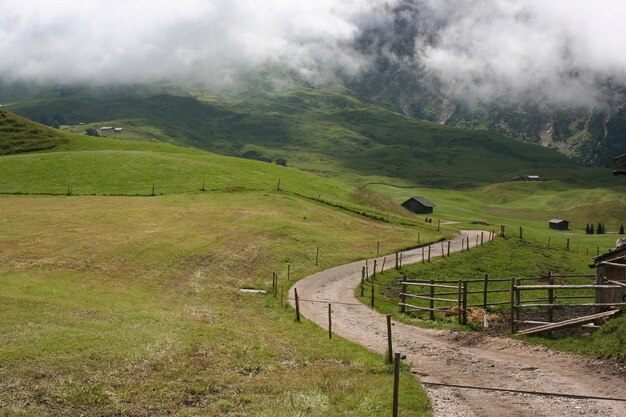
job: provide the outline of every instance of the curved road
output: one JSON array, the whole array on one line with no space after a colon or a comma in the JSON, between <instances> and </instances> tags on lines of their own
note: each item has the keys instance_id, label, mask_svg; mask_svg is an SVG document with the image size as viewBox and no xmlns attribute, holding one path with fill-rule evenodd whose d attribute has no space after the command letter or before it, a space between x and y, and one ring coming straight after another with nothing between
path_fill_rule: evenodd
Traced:
<instances>
[{"instance_id":1,"label":"curved road","mask_svg":"<svg viewBox=\"0 0 626 417\"><path fill-rule=\"evenodd\" d=\"M393 332L394 351L404 354L414 373L424 382L442 383L532 391L538 391L593 396L626 398L626 377L623 366L550 351L541 347L532 347L515 340L457 332L432 330L394 323ZM361 272L364 262L360 261L325 270L300 280L289 291L289 299L293 300L295 287L299 291L301 314L327 329L327 303L333 303L333 332L380 354L385 354L387 348L385 316L360 303L354 296L354 290L360 283ZM490 417L513 416L626 416L626 402L565 398L426 385L436 416L485 416ZM462 239L469 237L470 245L475 246L478 231L462 231L461 235L451 240L451 252L460 252ZM421 249L403 252L403 264L421 262ZM431 256L441 256L441 244L432 244ZM393 268L392 261L385 266Z\"/></svg>"}]
</instances>

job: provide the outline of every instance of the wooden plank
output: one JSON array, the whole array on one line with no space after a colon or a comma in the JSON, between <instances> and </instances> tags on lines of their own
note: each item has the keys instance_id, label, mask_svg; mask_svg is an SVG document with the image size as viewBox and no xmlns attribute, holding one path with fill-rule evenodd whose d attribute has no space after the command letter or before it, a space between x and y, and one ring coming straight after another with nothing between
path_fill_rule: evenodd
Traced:
<instances>
[{"instance_id":1,"label":"wooden plank","mask_svg":"<svg viewBox=\"0 0 626 417\"><path fill-rule=\"evenodd\" d=\"M612 310L612 311L595 314L588 316L563 321L556 323L551 324L543 325L530 329L523 330L518 332L518 334L525 335L535 334L546 331L566 328L584 324L592 322L601 318L606 318L619 313L620 310Z\"/></svg>"},{"instance_id":2,"label":"wooden plank","mask_svg":"<svg viewBox=\"0 0 626 417\"><path fill-rule=\"evenodd\" d=\"M440 284L420 283L408 282L402 282L399 284L410 286L419 286L430 287L432 286L440 288L445 288L456 289L459 287L457 286L448 285Z\"/></svg>"},{"instance_id":3,"label":"wooden plank","mask_svg":"<svg viewBox=\"0 0 626 417\"><path fill-rule=\"evenodd\" d=\"M561 307L565 306L570 307L619 307L626 306L626 303L582 303L580 304L558 304L555 306ZM514 308L531 307L545 307L554 306L554 304L522 304Z\"/></svg>"},{"instance_id":4,"label":"wooden plank","mask_svg":"<svg viewBox=\"0 0 626 417\"><path fill-rule=\"evenodd\" d=\"M625 287L626 289L626 283L610 280L607 279L606 281L612 284L613 284L617 285L621 287Z\"/></svg>"},{"instance_id":5,"label":"wooden plank","mask_svg":"<svg viewBox=\"0 0 626 417\"><path fill-rule=\"evenodd\" d=\"M618 268L622 268L626 269L626 264L617 263L606 261L604 262L600 262L599 264Z\"/></svg>"},{"instance_id":6,"label":"wooden plank","mask_svg":"<svg viewBox=\"0 0 626 417\"><path fill-rule=\"evenodd\" d=\"M515 287L521 290L533 290L546 289L548 290L553 289L614 289L619 287L615 285L558 285L554 285L521 285Z\"/></svg>"}]
</instances>

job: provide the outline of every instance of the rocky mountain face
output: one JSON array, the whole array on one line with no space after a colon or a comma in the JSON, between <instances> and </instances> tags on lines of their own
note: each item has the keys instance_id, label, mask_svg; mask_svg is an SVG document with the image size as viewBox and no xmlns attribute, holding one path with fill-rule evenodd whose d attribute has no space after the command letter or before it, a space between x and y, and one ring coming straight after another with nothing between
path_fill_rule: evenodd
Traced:
<instances>
[{"instance_id":1,"label":"rocky mountain face","mask_svg":"<svg viewBox=\"0 0 626 417\"><path fill-rule=\"evenodd\" d=\"M419 50L426 44L437 42L437 27L446 23L423 15L420 0L408 0L392 10L394 20L385 27L376 27L364 32L358 41L357 48L364 53L376 57L374 65L361 77L347 81L349 87L358 93L382 105L410 116L452 126L496 131L516 140L540 144L555 149L583 164L593 166L610 166L613 157L626 152L626 86L614 84L610 79L597 81L602 95L603 105L553 104L547 97L536 96L528 98L510 97L487 101L464 100L464 86L441 82L435 73L428 71L420 61ZM572 70L566 77L577 77L576 71Z\"/></svg>"}]
</instances>

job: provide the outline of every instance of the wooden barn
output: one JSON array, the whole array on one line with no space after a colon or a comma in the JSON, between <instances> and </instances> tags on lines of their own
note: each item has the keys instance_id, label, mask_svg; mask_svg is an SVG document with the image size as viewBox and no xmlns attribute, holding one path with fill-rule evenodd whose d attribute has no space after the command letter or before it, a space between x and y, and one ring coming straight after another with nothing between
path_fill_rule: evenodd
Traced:
<instances>
[{"instance_id":1,"label":"wooden barn","mask_svg":"<svg viewBox=\"0 0 626 417\"><path fill-rule=\"evenodd\" d=\"M617 176L618 175L626 175L626 153L614 158L614 163L618 169L612 173Z\"/></svg>"},{"instance_id":2,"label":"wooden barn","mask_svg":"<svg viewBox=\"0 0 626 417\"><path fill-rule=\"evenodd\" d=\"M276 159L276 161L275 161L277 165L283 166L287 166L287 161L284 159Z\"/></svg>"},{"instance_id":3,"label":"wooden barn","mask_svg":"<svg viewBox=\"0 0 626 417\"><path fill-rule=\"evenodd\" d=\"M271 159L263 156L262 156L257 159L257 160L262 162L271 163L272 161Z\"/></svg>"},{"instance_id":4,"label":"wooden barn","mask_svg":"<svg viewBox=\"0 0 626 417\"><path fill-rule=\"evenodd\" d=\"M610 252L600 255L594 258L594 266L596 269L596 284L601 285L612 284L622 288L600 289L596 291L596 303L622 303L626 302L626 243L622 243L623 246L619 246L618 240L618 247Z\"/></svg>"},{"instance_id":5,"label":"wooden barn","mask_svg":"<svg viewBox=\"0 0 626 417\"><path fill-rule=\"evenodd\" d=\"M410 198L403 203L402 204L403 207L412 212L418 214L428 214L432 213L435 206L434 204L424 197L420 196L416 196Z\"/></svg>"},{"instance_id":6,"label":"wooden barn","mask_svg":"<svg viewBox=\"0 0 626 417\"><path fill-rule=\"evenodd\" d=\"M565 220L557 219L553 219L549 220L549 226L551 229L560 230L568 230L569 226L569 221Z\"/></svg>"}]
</instances>

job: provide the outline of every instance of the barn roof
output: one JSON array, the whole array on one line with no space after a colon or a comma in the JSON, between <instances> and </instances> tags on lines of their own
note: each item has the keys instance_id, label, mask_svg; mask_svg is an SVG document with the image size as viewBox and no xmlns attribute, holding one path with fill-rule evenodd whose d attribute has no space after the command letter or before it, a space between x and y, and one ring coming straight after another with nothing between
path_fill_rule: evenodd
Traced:
<instances>
[{"instance_id":1,"label":"barn roof","mask_svg":"<svg viewBox=\"0 0 626 417\"><path fill-rule=\"evenodd\" d=\"M624 247L617 248L603 254L601 254L593 258L596 264L602 261L604 261L608 259L612 260L616 260L623 259L626 255L626 246L622 246Z\"/></svg>"},{"instance_id":2,"label":"barn roof","mask_svg":"<svg viewBox=\"0 0 626 417\"><path fill-rule=\"evenodd\" d=\"M415 196L410 198L405 202L405 203L411 200L414 200L426 207L435 207L435 205L427 199L425 197L419 196Z\"/></svg>"},{"instance_id":3,"label":"barn roof","mask_svg":"<svg viewBox=\"0 0 626 417\"><path fill-rule=\"evenodd\" d=\"M549 220L549 223L556 223L556 224L560 223L565 222L569 223L569 221L561 219L553 219Z\"/></svg>"},{"instance_id":4,"label":"barn roof","mask_svg":"<svg viewBox=\"0 0 626 417\"><path fill-rule=\"evenodd\" d=\"M619 167L626 167L626 153L619 156L618 156L613 160L615 165Z\"/></svg>"}]
</instances>

